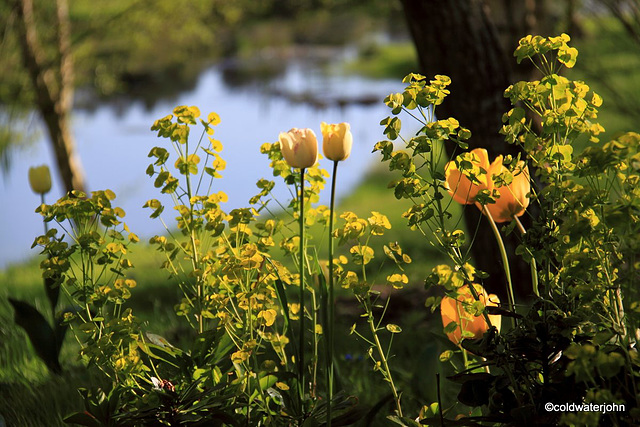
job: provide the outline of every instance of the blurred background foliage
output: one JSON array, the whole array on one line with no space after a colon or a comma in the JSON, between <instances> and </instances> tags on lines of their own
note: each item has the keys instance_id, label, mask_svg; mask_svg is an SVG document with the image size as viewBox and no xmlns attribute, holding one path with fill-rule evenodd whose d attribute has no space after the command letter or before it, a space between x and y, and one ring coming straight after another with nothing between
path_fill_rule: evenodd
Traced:
<instances>
[{"instance_id":1,"label":"blurred background foliage","mask_svg":"<svg viewBox=\"0 0 640 427\"><path fill-rule=\"evenodd\" d=\"M186 4L168 0L116 0L106 3L79 0L70 2L70 12L77 87L93 88L98 95L105 96L134 91L140 85L152 85L172 81L176 86L189 84L205 66L222 57L254 54L262 48L288 46L299 44L345 44L381 26L384 20L392 20L390 13L400 16L399 4L382 1L368 1L260 0L256 1L198 0ZM19 43L15 36L15 24L16 14L11 2L3 2L0 6L0 31L3 35L1 47L0 67L4 70L0 90L0 103L29 107L33 97L19 52ZM35 9L39 23L38 30L44 46L52 50L55 46L50 18L54 11L51 2L40 2L36 0Z\"/></svg>"},{"instance_id":2,"label":"blurred background foliage","mask_svg":"<svg viewBox=\"0 0 640 427\"><path fill-rule=\"evenodd\" d=\"M222 58L239 57L247 58L260 53L264 48L283 48L302 44L327 45L343 45L360 39L370 32L404 31L399 3L382 1L312 0L260 0L256 1L198 0L187 4L168 0L117 0L97 3L86 0L70 1L69 9L76 92L75 103L79 108L95 109L99 103L117 99L142 99L147 106L192 88L199 74L214 62ZM0 107L0 157L3 170L10 165L10 149L34 138L25 131L25 123L32 121L36 95L23 63L19 39L17 2L12 0L0 4ZM55 3L35 0L34 8L38 39L50 64L56 61ZM252 63L253 74L273 72L274 63L267 67ZM267 55L270 62L286 61L287 51Z\"/></svg>"},{"instance_id":3,"label":"blurred background foliage","mask_svg":"<svg viewBox=\"0 0 640 427\"><path fill-rule=\"evenodd\" d=\"M186 4L169 0L117 0L97 3L86 0L77 0L69 2L76 91L75 103L78 107L92 109L99 103L120 97L142 99L149 105L193 87L197 77L206 67L223 58L259 56L262 61L287 61L287 52L272 49L306 45L358 45L358 57L345 70L369 76L399 78L418 67L414 45L409 38L401 1L376 0L198 0ZM637 0L568 0L557 2L538 0L534 2L532 12L540 33L569 32L583 57L575 71L579 77L588 79L606 99L605 110L615 111L614 128L626 125L640 116L638 97L624 95L637 92L640 83L634 70L640 59L640 30ZM16 33L16 2L12 0L0 3L0 152L6 168L8 147L30 140L22 131L33 118L34 93L24 68ZM55 59L54 3L36 0L34 4L40 40L50 59ZM480 1L491 16L500 35L514 43L521 34L512 34L520 23L505 25L505 11L514 8L501 0ZM251 67L255 73L269 71L255 62ZM372 34L384 34L385 38L366 37Z\"/></svg>"}]
</instances>

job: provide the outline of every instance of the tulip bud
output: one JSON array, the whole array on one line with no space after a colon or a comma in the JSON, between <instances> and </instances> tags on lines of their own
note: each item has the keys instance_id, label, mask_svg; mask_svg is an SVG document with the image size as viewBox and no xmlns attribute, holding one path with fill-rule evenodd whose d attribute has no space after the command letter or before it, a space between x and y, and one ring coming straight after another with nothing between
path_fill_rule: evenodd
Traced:
<instances>
[{"instance_id":1,"label":"tulip bud","mask_svg":"<svg viewBox=\"0 0 640 427\"><path fill-rule=\"evenodd\" d=\"M50 191L51 187L51 178L49 168L45 165L41 165L43 166L29 168L28 175L30 185L32 190L36 193L40 194L44 194Z\"/></svg>"},{"instance_id":2,"label":"tulip bud","mask_svg":"<svg viewBox=\"0 0 640 427\"><path fill-rule=\"evenodd\" d=\"M486 207L496 223L511 221L514 216L522 216L529 204L529 199L528 194L531 190L529 168L523 161L519 161L513 173L513 180L509 185L504 185L494 188L500 194L495 203L487 204ZM489 172L490 177L498 175L506 171L506 167L503 164L503 160L502 156L498 156L491 166ZM491 180L490 190L494 189L493 180Z\"/></svg>"},{"instance_id":3,"label":"tulip bud","mask_svg":"<svg viewBox=\"0 0 640 427\"><path fill-rule=\"evenodd\" d=\"M326 158L333 161L341 161L346 160L349 156L351 151L353 139L350 129L350 125L347 123L333 124L328 124L322 121L321 126L321 130L323 137L323 153Z\"/></svg>"},{"instance_id":4,"label":"tulip bud","mask_svg":"<svg viewBox=\"0 0 640 427\"><path fill-rule=\"evenodd\" d=\"M465 160L468 160L472 165L472 171L461 172L457 167L455 161L449 161L445 167L445 176L447 189L456 202L463 204L472 204L478 192L488 188L488 181L490 178L487 173L489 169L488 152L484 149L477 148L465 154ZM470 174L473 174L474 180L470 178Z\"/></svg>"},{"instance_id":5,"label":"tulip bud","mask_svg":"<svg viewBox=\"0 0 640 427\"><path fill-rule=\"evenodd\" d=\"M445 327L454 321L457 326L455 330L447 333L447 337L456 345L460 345L463 338L462 333L464 331L473 335L473 338L481 338L484 333L489 329L488 325L483 315L475 316L469 306L476 302L467 284L458 290L458 295L456 299L447 296L443 297L440 306L443 326ZM474 288L479 296L479 301L486 306L497 306L500 302L498 297L493 294L488 294L481 285L473 284ZM501 315L488 315L493 327L494 326L500 331L501 321Z\"/></svg>"},{"instance_id":6,"label":"tulip bud","mask_svg":"<svg viewBox=\"0 0 640 427\"><path fill-rule=\"evenodd\" d=\"M287 132L281 132L279 135L279 140L282 153L287 163L292 167L301 169L311 167L317 162L318 154L318 147L316 135L311 129L302 129L294 128Z\"/></svg>"}]
</instances>

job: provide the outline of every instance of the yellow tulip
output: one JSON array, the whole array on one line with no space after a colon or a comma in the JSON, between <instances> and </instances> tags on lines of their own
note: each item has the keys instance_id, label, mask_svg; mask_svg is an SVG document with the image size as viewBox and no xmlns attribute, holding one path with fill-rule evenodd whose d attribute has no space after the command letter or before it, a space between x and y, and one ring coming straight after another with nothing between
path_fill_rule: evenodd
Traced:
<instances>
[{"instance_id":1,"label":"yellow tulip","mask_svg":"<svg viewBox=\"0 0 640 427\"><path fill-rule=\"evenodd\" d=\"M292 167L301 169L311 167L316 163L318 156L318 145L315 133L310 129L302 129L294 128L287 132L283 132L279 134L279 140L282 153L287 163Z\"/></svg>"},{"instance_id":2,"label":"yellow tulip","mask_svg":"<svg viewBox=\"0 0 640 427\"><path fill-rule=\"evenodd\" d=\"M474 203L477 193L481 190L488 189L488 183L490 175L481 171L489 172L490 166L487 152L485 149L477 148L470 151L473 168L472 173L477 181L475 182L457 168L455 161L449 161L445 167L446 186L449 192L456 202L463 204L470 204Z\"/></svg>"},{"instance_id":3,"label":"yellow tulip","mask_svg":"<svg viewBox=\"0 0 640 427\"><path fill-rule=\"evenodd\" d=\"M470 311L470 305L476 301L471 293L468 284L458 290L458 295L457 299L446 296L442 299L440 306L443 326L445 327L454 321L457 325L456 329L452 332L447 333L447 337L456 345L460 345L463 338L461 333L464 331L473 335L473 338L481 338L489 328L487 323L482 315L478 316L474 316ZM479 301L486 306L497 306L500 301L496 295L487 293L482 286L478 284L473 284L474 288L479 296ZM493 326L500 330L501 322L501 315L488 315Z\"/></svg>"},{"instance_id":4,"label":"yellow tulip","mask_svg":"<svg viewBox=\"0 0 640 427\"><path fill-rule=\"evenodd\" d=\"M41 194L45 194L50 191L52 185L50 172L48 166L44 165L36 167L30 167L28 173L29 182L32 190L36 193Z\"/></svg>"},{"instance_id":5,"label":"yellow tulip","mask_svg":"<svg viewBox=\"0 0 640 427\"><path fill-rule=\"evenodd\" d=\"M495 189L500 194L495 203L487 204L486 207L496 223L511 221L514 216L522 216L529 204L529 199L528 194L531 190L530 177L528 167L523 161L519 161L513 173L513 179L511 183L500 187L494 187L494 183L491 179L489 191ZM500 154L492 164L489 171L489 176L492 177L506 171L506 167L502 163L503 158ZM481 209L483 207L477 206Z\"/></svg>"},{"instance_id":6,"label":"yellow tulip","mask_svg":"<svg viewBox=\"0 0 640 427\"><path fill-rule=\"evenodd\" d=\"M347 123L333 124L328 124L322 121L321 126L321 130L323 137L323 153L326 158L333 161L341 161L346 160L349 156L352 148L353 138L350 129L350 125Z\"/></svg>"}]
</instances>

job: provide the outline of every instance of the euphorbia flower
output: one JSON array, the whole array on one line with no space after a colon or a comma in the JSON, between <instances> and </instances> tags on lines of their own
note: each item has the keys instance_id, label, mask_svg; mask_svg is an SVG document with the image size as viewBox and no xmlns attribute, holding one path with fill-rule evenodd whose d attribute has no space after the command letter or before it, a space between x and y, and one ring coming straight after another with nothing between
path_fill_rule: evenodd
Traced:
<instances>
[{"instance_id":1,"label":"euphorbia flower","mask_svg":"<svg viewBox=\"0 0 640 427\"><path fill-rule=\"evenodd\" d=\"M48 166L42 165L43 166L29 168L28 175L31 188L34 192L43 195L51 190L51 184L52 186L50 172Z\"/></svg>"},{"instance_id":2,"label":"euphorbia flower","mask_svg":"<svg viewBox=\"0 0 640 427\"><path fill-rule=\"evenodd\" d=\"M480 338L489 328L487 323L482 315L474 316L471 311L471 305L476 302L467 284L458 290L458 295L457 300L448 296L443 297L440 306L443 326L445 327L454 321L457 325L456 329L452 332L447 333L447 337L456 345L460 345L463 338L462 330L473 335L468 338ZM480 284L473 284L474 288L479 297L479 301L485 306L497 306L500 302L498 297L494 294L488 294ZM500 331L501 321L501 315L488 315L493 327L494 326Z\"/></svg>"},{"instance_id":3,"label":"euphorbia flower","mask_svg":"<svg viewBox=\"0 0 640 427\"><path fill-rule=\"evenodd\" d=\"M445 167L446 186L449 192L456 202L463 204L470 204L474 203L477 193L481 190L488 189L490 175L487 174L490 168L487 149L477 148L466 154L466 159L473 165L471 170L460 171L456 165L455 161L449 161Z\"/></svg>"},{"instance_id":4,"label":"euphorbia flower","mask_svg":"<svg viewBox=\"0 0 640 427\"><path fill-rule=\"evenodd\" d=\"M321 126L321 130L323 137L323 153L326 158L333 161L341 161L346 160L349 156L351 151L353 139L350 129L350 125L347 123L333 124L328 124L322 121Z\"/></svg>"},{"instance_id":5,"label":"euphorbia flower","mask_svg":"<svg viewBox=\"0 0 640 427\"><path fill-rule=\"evenodd\" d=\"M531 189L529 172L528 167L523 161L519 161L513 173L513 179L511 183L496 188L491 178L506 171L506 167L502 164L503 158L501 154L491 165L489 172L490 191L494 189L500 194L496 202L485 205L496 223L511 221L514 216L522 216L529 204L529 199L528 195ZM481 210L483 206L478 206Z\"/></svg>"},{"instance_id":6,"label":"euphorbia flower","mask_svg":"<svg viewBox=\"0 0 640 427\"><path fill-rule=\"evenodd\" d=\"M292 167L301 169L311 167L316 163L318 156L318 145L316 135L312 130L307 128L303 129L294 128L287 132L283 132L279 134L279 140L282 153L287 163Z\"/></svg>"}]
</instances>

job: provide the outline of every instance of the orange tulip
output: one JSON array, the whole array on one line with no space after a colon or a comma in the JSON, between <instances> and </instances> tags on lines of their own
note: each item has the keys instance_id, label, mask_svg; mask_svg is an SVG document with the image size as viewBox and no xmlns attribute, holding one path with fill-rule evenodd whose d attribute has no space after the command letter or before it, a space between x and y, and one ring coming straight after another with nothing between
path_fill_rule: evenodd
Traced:
<instances>
[{"instance_id":1,"label":"orange tulip","mask_svg":"<svg viewBox=\"0 0 640 427\"><path fill-rule=\"evenodd\" d=\"M468 284L458 289L458 295L457 299L446 296L442 299L440 306L443 326L445 327L454 321L458 327L452 332L447 333L447 337L456 345L460 345L463 338L462 333L464 331L473 335L473 338L481 338L484 333L489 329L488 325L483 316L475 316L471 313L470 306L476 301L471 293ZM500 301L496 295L487 293L482 286L478 284L473 284L474 288L479 296L479 301L486 306L497 306ZM493 326L500 330L501 322L501 315L488 315Z\"/></svg>"},{"instance_id":2,"label":"orange tulip","mask_svg":"<svg viewBox=\"0 0 640 427\"><path fill-rule=\"evenodd\" d=\"M499 187L495 187L493 182L490 178L490 183L489 190L496 189L499 195L495 203L485 205L496 223L511 221L514 216L522 216L529 204L529 199L528 194L531 190L529 168L523 161L519 161L513 173L513 179L510 184ZM506 171L506 167L502 163L502 157L500 154L491 165L489 172L489 178ZM482 206L478 206L482 211Z\"/></svg>"},{"instance_id":3,"label":"orange tulip","mask_svg":"<svg viewBox=\"0 0 640 427\"><path fill-rule=\"evenodd\" d=\"M473 166L472 171L461 172L457 167L455 161L449 161L445 167L446 186L449 192L456 202L463 204L469 204L474 203L477 193L481 190L488 188L490 176L488 172L490 168L487 151L485 149L477 148L470 151L471 158L469 159Z\"/></svg>"},{"instance_id":4,"label":"orange tulip","mask_svg":"<svg viewBox=\"0 0 640 427\"><path fill-rule=\"evenodd\" d=\"M294 128L287 132L283 132L279 134L279 140L282 153L287 163L292 167L301 169L311 167L316 163L318 156L318 145L315 133L310 129L302 129Z\"/></svg>"},{"instance_id":5,"label":"orange tulip","mask_svg":"<svg viewBox=\"0 0 640 427\"><path fill-rule=\"evenodd\" d=\"M493 177L506 171L503 161L503 155L499 156L489 165L487 150L477 148L466 154L465 160L469 161L473 167L462 172L458 169L454 161L448 162L445 168L446 187L455 201L462 204L474 204L485 214L483 206L474 200L480 190L497 191L496 203L485 204L496 223L511 221L514 216L522 216L529 204L528 194L531 189L528 166L523 161L519 161L513 173L513 179L510 184L496 187Z\"/></svg>"},{"instance_id":6,"label":"orange tulip","mask_svg":"<svg viewBox=\"0 0 640 427\"><path fill-rule=\"evenodd\" d=\"M326 158L333 161L341 161L346 160L349 156L352 148L353 138L350 129L350 125L347 123L333 124L328 124L322 121L321 126L321 130L323 137L323 153Z\"/></svg>"}]
</instances>

